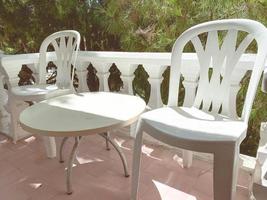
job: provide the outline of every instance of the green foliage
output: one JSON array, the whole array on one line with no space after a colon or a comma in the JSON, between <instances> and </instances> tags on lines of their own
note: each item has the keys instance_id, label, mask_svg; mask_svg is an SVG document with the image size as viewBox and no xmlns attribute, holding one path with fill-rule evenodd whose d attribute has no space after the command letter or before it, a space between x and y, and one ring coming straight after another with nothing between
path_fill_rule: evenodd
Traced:
<instances>
[{"instance_id":1,"label":"green foliage","mask_svg":"<svg viewBox=\"0 0 267 200\"><path fill-rule=\"evenodd\" d=\"M147 79L148 79L149 76L145 70L140 64L137 69L134 74L135 74L135 77L133 81L133 90L135 95L137 94L146 101L147 104L150 96L150 90L151 88L149 83Z\"/></svg>"},{"instance_id":2,"label":"green foliage","mask_svg":"<svg viewBox=\"0 0 267 200\"><path fill-rule=\"evenodd\" d=\"M10 54L17 53L37 52L41 43L46 36L56 31L67 29L75 29L81 33L82 39L81 50L111 50L152 52L170 52L173 44L177 37L186 29L196 24L209 20L231 18L248 18L258 20L267 26L267 16L265 13L267 9L267 1L265 0L189 0L49 0L45 1L39 0L0 0L0 49ZM261 121L266 121L267 117L267 97L262 92L258 91L249 123L248 136L242 144L241 149L242 152L250 155L255 155L259 138L259 126ZM150 91L150 86L147 80L148 76L143 68L139 66L135 73L135 78L133 82L133 86L134 92L139 94L148 102ZM116 91L122 87L122 83L119 77L120 73L114 65L110 71L112 76L109 80L110 89ZM237 102L237 109L240 114L245 96L249 76L246 76L243 81L244 85L239 92ZM97 90L100 81L95 77L95 69L89 65L88 82L91 90ZM162 74L164 78L161 87L162 98L164 103L167 103L168 91L169 69ZM256 43L249 48L251 52L255 51ZM193 47L189 46L185 49L191 51ZM184 89L180 88L180 92L184 93ZM184 95L180 95L182 101ZM111 82L114 78L115 82Z\"/></svg>"},{"instance_id":3,"label":"green foliage","mask_svg":"<svg viewBox=\"0 0 267 200\"><path fill-rule=\"evenodd\" d=\"M0 0L0 49L4 50L7 53L19 53L34 52L38 51L41 43L45 37L54 32L66 29L74 29L79 31L82 36L82 42L81 49L96 50L112 50L118 47L116 36L110 34L106 31L100 28L97 20L94 16L95 10L100 5L98 0L51 0L47 1L35 0Z\"/></svg>"},{"instance_id":4,"label":"green foliage","mask_svg":"<svg viewBox=\"0 0 267 200\"><path fill-rule=\"evenodd\" d=\"M207 0L198 1L190 0L170 0L166 1L162 0L150 0L146 1L142 0L129 0L119 1L109 0L97 9L97 17L103 19L100 25L109 32L120 36L120 45L123 50L132 51L170 51L175 40L185 29L201 22L216 19L236 17L246 17L247 6L250 5L247 1L217 0L219 1Z\"/></svg>"},{"instance_id":5,"label":"green foliage","mask_svg":"<svg viewBox=\"0 0 267 200\"><path fill-rule=\"evenodd\" d=\"M242 153L255 156L258 147L258 143L260 138L259 134L261 122L266 121L267 117L267 95L263 93L260 89L261 89L260 85L257 90L257 91L253 106L251 111L249 123L247 134L247 136L241 145L241 149ZM248 73L243 79L241 83L243 86L240 90L238 94L237 101L237 108L238 114L240 117L242 110L246 93L248 85L248 82L250 78L250 73Z\"/></svg>"}]
</instances>

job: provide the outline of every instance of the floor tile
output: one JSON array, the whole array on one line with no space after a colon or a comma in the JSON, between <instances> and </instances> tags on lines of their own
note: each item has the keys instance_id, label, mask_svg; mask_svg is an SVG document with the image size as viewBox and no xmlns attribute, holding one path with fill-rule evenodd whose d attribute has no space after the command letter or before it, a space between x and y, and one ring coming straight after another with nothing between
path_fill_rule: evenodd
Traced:
<instances>
[{"instance_id":1,"label":"floor tile","mask_svg":"<svg viewBox=\"0 0 267 200\"><path fill-rule=\"evenodd\" d=\"M131 177L125 178L122 163L118 154L112 146L110 151L105 150L105 140L101 137L97 135L84 137L81 141L73 169L72 177L72 181L74 193L71 195L66 195L66 188L65 179L67 162L59 163L58 158L54 159L50 159L46 158L43 142L41 137L35 136L22 140L15 144L5 137L0 134L0 200L88 200L130 200ZM168 149L161 145L150 144L145 142L142 149L142 158L139 193L139 200L212 200L213 195L212 184L212 163L197 159L195 159L191 168L187 169L182 167L182 160L178 150L174 149ZM126 157L129 167L129 171L131 175L133 149L134 141L128 137L116 133L111 135L115 142L120 146ZM239 200L249 199L247 197L248 173L244 172L240 172L236 198ZM73 140L69 139L66 144L63 153L66 162L73 144ZM62 138L56 138L57 147L59 146Z\"/></svg>"}]
</instances>

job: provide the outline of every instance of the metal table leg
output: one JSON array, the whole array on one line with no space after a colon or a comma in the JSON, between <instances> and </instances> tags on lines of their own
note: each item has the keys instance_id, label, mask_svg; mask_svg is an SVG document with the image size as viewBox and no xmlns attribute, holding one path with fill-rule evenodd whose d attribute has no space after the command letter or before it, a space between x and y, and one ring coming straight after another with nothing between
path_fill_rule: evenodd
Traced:
<instances>
[{"instance_id":1,"label":"metal table leg","mask_svg":"<svg viewBox=\"0 0 267 200\"><path fill-rule=\"evenodd\" d=\"M113 147L115 148L119 155L122 161L125 175L125 177L129 177L127 162L125 156L118 145L110 138L109 134L106 133L100 133L102 134L98 134L106 139L106 141L107 141L112 144Z\"/></svg>"},{"instance_id":2,"label":"metal table leg","mask_svg":"<svg viewBox=\"0 0 267 200\"><path fill-rule=\"evenodd\" d=\"M75 142L72 149L71 153L69 157L67 169L66 185L67 187L67 194L69 194L69 195L73 193L71 181L72 170L74 159L76 156L77 151L79 144L80 141L82 137L80 136L76 137L73 138L75 138ZM106 146L108 150L109 148L108 143L109 143L115 148L119 155L122 161L124 170L125 177L129 177L127 162L125 157L119 146L111 139L108 133L103 133L99 135L106 139ZM60 148L60 162L64 162L63 157L63 149L64 145L68 139L70 137L64 137L61 143Z\"/></svg>"},{"instance_id":3,"label":"metal table leg","mask_svg":"<svg viewBox=\"0 0 267 200\"><path fill-rule=\"evenodd\" d=\"M105 137L106 143L106 150L110 151L108 150L110 150L109 143L108 139L106 139L110 137L110 135L107 131L106 133L102 133L107 137Z\"/></svg>"},{"instance_id":4,"label":"metal table leg","mask_svg":"<svg viewBox=\"0 0 267 200\"><path fill-rule=\"evenodd\" d=\"M81 139L80 135L79 137L75 137L75 142L68 161L67 174L66 184L67 188L67 194L72 194L73 190L72 191L71 176L72 170L74 158L75 158L76 154L80 139Z\"/></svg>"},{"instance_id":5,"label":"metal table leg","mask_svg":"<svg viewBox=\"0 0 267 200\"><path fill-rule=\"evenodd\" d=\"M63 149L64 145L68 139L70 137L64 137L61 142L59 153L59 162L62 163L64 162L63 157Z\"/></svg>"}]
</instances>

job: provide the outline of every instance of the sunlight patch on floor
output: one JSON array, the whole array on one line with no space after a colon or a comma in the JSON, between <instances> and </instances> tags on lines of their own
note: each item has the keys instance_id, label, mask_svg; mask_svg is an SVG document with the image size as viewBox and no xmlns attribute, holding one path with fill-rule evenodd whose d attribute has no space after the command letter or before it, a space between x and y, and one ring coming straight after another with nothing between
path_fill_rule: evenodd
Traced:
<instances>
[{"instance_id":1,"label":"sunlight patch on floor","mask_svg":"<svg viewBox=\"0 0 267 200\"><path fill-rule=\"evenodd\" d=\"M144 145L142 145L142 153L149 157L154 159L157 160L161 161L162 159L159 158L151 155L154 150L153 148L149 148L148 146Z\"/></svg>"},{"instance_id":2,"label":"sunlight patch on floor","mask_svg":"<svg viewBox=\"0 0 267 200\"><path fill-rule=\"evenodd\" d=\"M99 158L89 158L77 156L76 158L79 164L86 164L96 162L102 162L105 161Z\"/></svg>"},{"instance_id":3,"label":"sunlight patch on floor","mask_svg":"<svg viewBox=\"0 0 267 200\"><path fill-rule=\"evenodd\" d=\"M176 153L173 157L173 160L177 163L182 167L183 167L183 158L179 157Z\"/></svg>"},{"instance_id":4,"label":"sunlight patch on floor","mask_svg":"<svg viewBox=\"0 0 267 200\"><path fill-rule=\"evenodd\" d=\"M24 140L26 143L30 143L36 140L36 137L32 136Z\"/></svg>"},{"instance_id":5,"label":"sunlight patch on floor","mask_svg":"<svg viewBox=\"0 0 267 200\"><path fill-rule=\"evenodd\" d=\"M169 200L173 199L186 200L197 200L197 198L196 197L186 193L174 188L162 183L155 180L152 180L156 187L160 195L161 199L162 200Z\"/></svg>"},{"instance_id":6,"label":"sunlight patch on floor","mask_svg":"<svg viewBox=\"0 0 267 200\"><path fill-rule=\"evenodd\" d=\"M124 142L125 144L126 140L119 138L114 138L114 140L120 148L127 150L129 150L130 152L131 149L124 146L123 145Z\"/></svg>"},{"instance_id":7,"label":"sunlight patch on floor","mask_svg":"<svg viewBox=\"0 0 267 200\"><path fill-rule=\"evenodd\" d=\"M42 183L31 183L29 184L31 188L36 189L37 189L42 186Z\"/></svg>"},{"instance_id":8,"label":"sunlight patch on floor","mask_svg":"<svg viewBox=\"0 0 267 200\"><path fill-rule=\"evenodd\" d=\"M4 139L0 141L0 144L3 144L8 143L8 139Z\"/></svg>"},{"instance_id":9,"label":"sunlight patch on floor","mask_svg":"<svg viewBox=\"0 0 267 200\"><path fill-rule=\"evenodd\" d=\"M73 162L72 168L76 167L78 165L74 163ZM65 167L65 172L67 169L67 167Z\"/></svg>"},{"instance_id":10,"label":"sunlight patch on floor","mask_svg":"<svg viewBox=\"0 0 267 200\"><path fill-rule=\"evenodd\" d=\"M27 177L23 177L25 178L20 178L18 181L18 183L21 183L27 180Z\"/></svg>"}]
</instances>

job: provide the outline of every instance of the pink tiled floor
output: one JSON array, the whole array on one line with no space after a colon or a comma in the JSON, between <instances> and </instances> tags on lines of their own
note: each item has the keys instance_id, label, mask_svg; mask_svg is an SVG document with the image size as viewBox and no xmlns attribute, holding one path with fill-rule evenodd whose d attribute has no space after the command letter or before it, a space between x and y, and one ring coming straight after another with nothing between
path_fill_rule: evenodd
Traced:
<instances>
[{"instance_id":1,"label":"pink tiled floor","mask_svg":"<svg viewBox=\"0 0 267 200\"><path fill-rule=\"evenodd\" d=\"M110 151L105 151L105 142L100 136L90 136L83 138L79 148L76 164L73 170L73 183L74 193L71 195L66 195L65 190L65 164L59 163L57 159L46 159L41 137L34 137L20 142L15 145L8 140L4 136L0 135L0 200L88 200L125 200L130 199L130 178L125 178L123 175L122 165L118 156L114 149ZM212 200L212 165L206 162L195 159L192 168L188 169L183 169L180 164L180 159L173 150L168 150L160 146L154 145L146 145L143 149L144 154L142 162L142 171L140 183L139 200ZM131 163L133 141L124 136L112 136L117 142L121 144L127 158L130 169L131 171ZM241 200L248 199L247 194L247 174L241 171L236 199ZM68 155L72 142L68 141L66 148L65 155Z\"/></svg>"}]
</instances>

